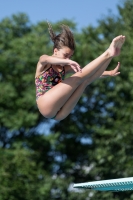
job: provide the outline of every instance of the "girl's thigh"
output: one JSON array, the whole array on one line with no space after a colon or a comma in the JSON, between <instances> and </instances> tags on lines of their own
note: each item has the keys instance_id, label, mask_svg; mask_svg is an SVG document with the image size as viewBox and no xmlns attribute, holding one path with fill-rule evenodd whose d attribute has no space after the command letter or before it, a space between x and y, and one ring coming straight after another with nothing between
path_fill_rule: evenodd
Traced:
<instances>
[{"instance_id":1,"label":"girl's thigh","mask_svg":"<svg viewBox=\"0 0 133 200\"><path fill-rule=\"evenodd\" d=\"M81 80L79 82L79 78L75 77L68 77L70 78L66 79L60 83L55 86L51 89L38 98L37 101L38 108L42 114L43 115L46 117L50 118L55 116L57 113L63 106L68 100L80 84Z\"/></svg>"}]
</instances>

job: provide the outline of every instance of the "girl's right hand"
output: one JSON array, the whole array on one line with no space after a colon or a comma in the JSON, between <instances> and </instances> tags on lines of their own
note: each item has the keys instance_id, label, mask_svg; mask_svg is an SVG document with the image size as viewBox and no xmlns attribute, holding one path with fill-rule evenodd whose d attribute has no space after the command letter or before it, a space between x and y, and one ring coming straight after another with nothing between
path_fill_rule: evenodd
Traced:
<instances>
[{"instance_id":1,"label":"girl's right hand","mask_svg":"<svg viewBox=\"0 0 133 200\"><path fill-rule=\"evenodd\" d=\"M77 62L70 60L68 61L71 61L67 64L70 65L72 69L76 72L82 72L82 70L80 66Z\"/></svg>"}]
</instances>

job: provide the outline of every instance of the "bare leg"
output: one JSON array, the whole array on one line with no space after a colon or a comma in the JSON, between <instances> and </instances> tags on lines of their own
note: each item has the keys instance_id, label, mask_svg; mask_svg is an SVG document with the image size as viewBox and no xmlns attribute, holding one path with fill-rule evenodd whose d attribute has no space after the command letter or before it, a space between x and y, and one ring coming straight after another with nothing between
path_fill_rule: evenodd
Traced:
<instances>
[{"instance_id":1,"label":"bare leg","mask_svg":"<svg viewBox=\"0 0 133 200\"><path fill-rule=\"evenodd\" d=\"M59 121L67 117L74 108L82 95L86 87L92 83L94 81L100 77L105 70L104 70L109 64L111 60L110 58L109 60L104 63L98 71L97 69L97 72L82 83L74 92L68 100L61 109L60 109L55 118L55 120L59 120Z\"/></svg>"},{"instance_id":2,"label":"bare leg","mask_svg":"<svg viewBox=\"0 0 133 200\"><path fill-rule=\"evenodd\" d=\"M125 40L125 37L123 36L117 36L112 42L108 50L106 50L103 54L87 65L82 69L82 73L79 72L74 74L74 75L66 79L61 83L57 85L53 88L40 97L39 98L37 102L38 103L38 107L40 111L45 117L50 118L54 117L59 111L66 103L78 87L86 80L90 77L94 75L101 67L102 64L104 66L104 70L102 67L102 72L99 72L102 74L103 70L104 72L108 65L109 64L104 64L108 61L110 62L112 58L120 54L120 50ZM81 91L80 94L79 96L81 96ZM82 91L83 93L83 88Z\"/></svg>"}]
</instances>

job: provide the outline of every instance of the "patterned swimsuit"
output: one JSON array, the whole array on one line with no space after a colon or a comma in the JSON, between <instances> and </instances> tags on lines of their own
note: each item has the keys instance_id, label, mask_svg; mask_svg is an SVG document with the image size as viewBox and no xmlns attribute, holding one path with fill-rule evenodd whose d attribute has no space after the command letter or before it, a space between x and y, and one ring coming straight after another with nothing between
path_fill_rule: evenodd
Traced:
<instances>
[{"instance_id":1,"label":"patterned swimsuit","mask_svg":"<svg viewBox=\"0 0 133 200\"><path fill-rule=\"evenodd\" d=\"M51 65L46 71L42 72L39 76L35 78L36 92L36 99L37 99L46 92L59 83L63 80L64 80L65 75L65 71L64 66L61 72L56 72L52 67Z\"/></svg>"}]
</instances>

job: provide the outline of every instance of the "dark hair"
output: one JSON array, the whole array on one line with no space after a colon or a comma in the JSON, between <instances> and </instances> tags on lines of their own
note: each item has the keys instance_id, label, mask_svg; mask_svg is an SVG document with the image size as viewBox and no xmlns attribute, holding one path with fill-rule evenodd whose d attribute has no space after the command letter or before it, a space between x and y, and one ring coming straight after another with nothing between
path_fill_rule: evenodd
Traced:
<instances>
[{"instance_id":1,"label":"dark hair","mask_svg":"<svg viewBox=\"0 0 133 200\"><path fill-rule=\"evenodd\" d=\"M47 24L48 22L48 28L51 40L53 41L54 45L53 49L56 48L59 50L60 49L64 46L66 46L70 48L70 49L74 51L75 49L75 44L74 37L68 26L64 25L61 25L62 31L60 34L56 35L53 30L51 25L48 21Z\"/></svg>"}]
</instances>

